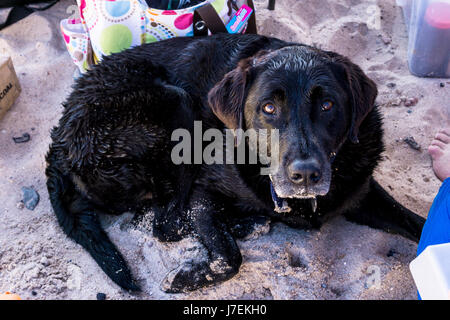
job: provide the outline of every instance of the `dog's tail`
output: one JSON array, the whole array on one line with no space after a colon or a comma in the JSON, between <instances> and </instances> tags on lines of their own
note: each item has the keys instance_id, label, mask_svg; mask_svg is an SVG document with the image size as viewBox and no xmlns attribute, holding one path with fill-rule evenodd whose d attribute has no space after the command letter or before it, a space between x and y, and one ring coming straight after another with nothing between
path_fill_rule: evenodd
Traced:
<instances>
[{"instance_id":1,"label":"dog's tail","mask_svg":"<svg viewBox=\"0 0 450 320\"><path fill-rule=\"evenodd\" d=\"M425 219L406 208L399 203L371 177L369 181L369 187L367 195L362 201L358 210L353 210L345 213L346 218L351 221L389 232L398 234L413 241L418 242L420 238L421 232L425 222Z\"/></svg>"},{"instance_id":2,"label":"dog's tail","mask_svg":"<svg viewBox=\"0 0 450 320\"><path fill-rule=\"evenodd\" d=\"M51 148L47 156L47 160L48 166L46 170L47 180L47 186L51 203L59 223L66 235L86 249L106 274L117 284L125 290L134 291L140 291L139 287L135 284L132 278L131 273L123 257L111 241L101 226L97 216L97 211L89 202L76 188L72 181L68 176L63 174L57 165L58 160L55 156L55 151Z\"/></svg>"}]
</instances>

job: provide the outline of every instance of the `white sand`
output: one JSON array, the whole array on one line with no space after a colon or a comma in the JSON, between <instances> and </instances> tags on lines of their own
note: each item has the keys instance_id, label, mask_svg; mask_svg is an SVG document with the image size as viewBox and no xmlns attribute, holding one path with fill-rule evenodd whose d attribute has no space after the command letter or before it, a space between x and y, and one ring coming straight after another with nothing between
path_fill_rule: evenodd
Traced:
<instances>
[{"instance_id":1,"label":"white sand","mask_svg":"<svg viewBox=\"0 0 450 320\"><path fill-rule=\"evenodd\" d=\"M144 292L132 297L113 284L84 250L66 237L58 226L50 205L45 185L45 155L50 141L49 130L57 123L62 108L60 104L69 93L74 69L59 32L59 20L72 14L66 11L73 1L62 1L50 10L35 14L0 32L0 54L12 57L23 91L16 103L0 122L0 292L9 291L19 294L25 299L95 299L97 291L106 293L108 299L316 299L416 299L416 290L407 265L415 256L416 244L397 236L347 222L342 218L337 218L324 225L320 231L305 231L292 229L280 224L273 225L269 233L253 240L239 242L244 259L240 272L230 281L187 294L170 295L161 291L158 286L166 274L189 256L199 254L198 243L188 240L172 244L161 244L153 238L149 229L130 227L130 214L104 221L108 233L128 261ZM256 0L259 33L314 45L349 56L377 82L380 94L378 100L385 118L386 144L385 160L377 170L376 179L404 205L425 217L440 184L433 175L426 147L439 127L450 125L450 79L420 79L409 74L406 64L407 34L400 8L394 6L392 0L369 1L349 0L279 0L275 12L265 10L266 0ZM34 186L42 198L33 212L19 206L22 186ZM304 264L304 268L289 267L287 250L288 243ZM413 150L401 140L412 135L422 147L421 151ZM11 138L29 132L32 140L23 144L15 144ZM418 98L418 104L410 108L398 104L401 98ZM378 276L380 280L379 286L371 286ZM397 84L393 89L386 85L391 82ZM445 89L438 86L444 81Z\"/></svg>"}]
</instances>

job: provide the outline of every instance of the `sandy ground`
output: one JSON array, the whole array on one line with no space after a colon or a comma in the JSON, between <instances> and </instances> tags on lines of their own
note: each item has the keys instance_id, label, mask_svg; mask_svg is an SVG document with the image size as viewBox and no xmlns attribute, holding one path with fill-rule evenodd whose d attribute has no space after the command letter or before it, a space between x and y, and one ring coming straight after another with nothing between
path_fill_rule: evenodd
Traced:
<instances>
[{"instance_id":1,"label":"sandy ground","mask_svg":"<svg viewBox=\"0 0 450 320\"><path fill-rule=\"evenodd\" d=\"M159 243L151 235L151 215L137 228L130 225L131 214L103 219L106 230L129 262L135 277L144 289L142 294L134 296L121 290L109 280L85 251L62 233L51 209L45 185L44 158L49 142L49 131L60 117L61 103L69 93L75 68L67 53L58 28L59 20L72 14L69 7L74 1L62 1L50 10L35 14L0 32L0 55L12 56L24 92L0 123L0 292L9 291L19 294L25 299L95 299L98 292L106 293L107 299L416 299L416 290L407 265L415 256L416 244L397 236L347 222L339 217L324 225L320 231L295 230L280 224L273 225L270 232L255 239L239 242L244 260L239 274L225 283L186 294L170 295L160 290L159 285L167 273L190 256L198 254L201 249L192 239L170 244ZM385 118L386 146L385 159L376 172L377 180L404 205L425 217L440 184L433 174L426 148L438 128L450 125L450 79L420 79L409 74L406 63L407 35L400 7L395 7L392 0L317 0L311 1L279 0L275 12L265 10L266 0L256 0L260 33L314 45L349 56L375 80L379 87L378 101ZM32 186L40 193L40 202L33 212L20 206L22 186ZM27 132L32 136L29 142L16 145L12 138ZM414 150L402 140L413 135L422 150ZM301 267L292 267L289 262L292 257L300 260ZM404 106L408 101L418 100L414 106Z\"/></svg>"}]
</instances>

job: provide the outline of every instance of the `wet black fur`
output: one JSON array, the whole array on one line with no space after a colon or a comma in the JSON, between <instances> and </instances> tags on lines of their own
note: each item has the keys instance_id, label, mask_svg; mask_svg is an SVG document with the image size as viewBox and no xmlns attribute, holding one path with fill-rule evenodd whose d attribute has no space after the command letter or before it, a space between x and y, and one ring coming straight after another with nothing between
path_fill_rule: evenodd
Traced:
<instances>
[{"instance_id":1,"label":"wet black fur","mask_svg":"<svg viewBox=\"0 0 450 320\"><path fill-rule=\"evenodd\" d=\"M280 220L294 227L319 228L326 219L335 214L343 214L352 221L400 234L417 242L424 220L396 202L373 180L372 174L379 161L383 150L382 135L382 120L378 109L372 104L362 111L354 106L351 117L346 124L351 132L340 149L332 165L332 180L330 190L326 196L318 197L318 209L314 214L309 200L288 200L294 212L282 214L274 213L268 177L259 175L259 167L255 165L192 165L178 166L171 163L170 152L175 142L171 142L171 132L177 128L192 129L194 119L203 121L203 129L233 127L238 111L212 105L224 95L251 86L231 72L241 65L250 63L249 57L293 45L276 39L253 35L239 36L219 35L205 38L178 38L146 45L109 56L77 81L72 92L65 102L63 116L51 133L52 143L46 159L48 164L46 171L50 199L59 223L67 235L85 248L109 277L124 289L138 290L124 259L102 229L97 218L98 213L119 214L128 210L136 211L151 206L155 212L153 233L162 241L177 241L188 235L196 235L208 251L208 258L199 262L187 262L167 277L162 289L171 292L181 292L228 279L238 272L242 259L234 238L246 236L256 224L266 223L267 219ZM339 81L348 82L351 77L356 78L346 90L349 96L359 94L355 99L366 100L363 85L370 86L371 95L376 97L376 89L356 66L337 54L317 50L317 55L341 62L341 69L334 70ZM232 80L228 88L216 86L227 73Z\"/></svg>"}]
</instances>

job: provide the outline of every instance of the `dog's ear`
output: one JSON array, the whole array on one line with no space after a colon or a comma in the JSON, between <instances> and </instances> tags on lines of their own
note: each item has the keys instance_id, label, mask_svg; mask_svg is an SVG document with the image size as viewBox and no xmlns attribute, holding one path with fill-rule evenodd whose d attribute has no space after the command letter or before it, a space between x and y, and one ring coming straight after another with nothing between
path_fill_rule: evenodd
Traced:
<instances>
[{"instance_id":1,"label":"dog's ear","mask_svg":"<svg viewBox=\"0 0 450 320\"><path fill-rule=\"evenodd\" d=\"M249 71L251 67L252 59L247 59L241 60L236 68L226 74L223 79L214 86L210 91L208 95L208 102L210 107L214 113L225 125L228 129L237 129L242 128L244 106L245 102L246 88L248 81Z\"/></svg>"},{"instance_id":2,"label":"dog's ear","mask_svg":"<svg viewBox=\"0 0 450 320\"><path fill-rule=\"evenodd\" d=\"M359 143L358 137L359 127L365 118L374 107L378 91L375 83L365 75L361 68L353 63L348 59L335 53L327 52L332 58L332 68L338 79L342 79L344 82L344 86L348 88L352 114L350 131L349 132L349 138L354 143Z\"/></svg>"}]
</instances>

